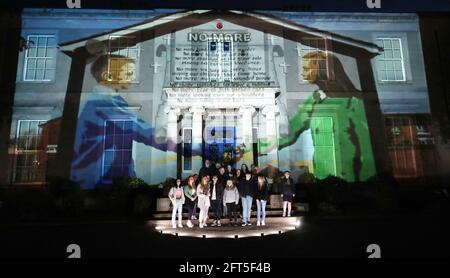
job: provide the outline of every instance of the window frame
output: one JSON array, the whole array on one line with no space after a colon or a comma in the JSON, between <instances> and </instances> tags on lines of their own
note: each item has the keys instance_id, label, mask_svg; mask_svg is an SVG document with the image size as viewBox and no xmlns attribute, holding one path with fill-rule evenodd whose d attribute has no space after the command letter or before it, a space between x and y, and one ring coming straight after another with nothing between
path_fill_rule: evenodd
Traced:
<instances>
[{"instance_id":1,"label":"window frame","mask_svg":"<svg viewBox=\"0 0 450 278\"><path fill-rule=\"evenodd\" d=\"M235 77L234 66L234 58L233 54L235 45L232 39L225 39L219 40L208 39L206 44L207 50L206 56L207 68L207 83L219 83L234 82ZM217 80L212 81L210 73L210 54L212 51L210 48L210 43L216 43L216 49L214 50L218 56L217 63ZM229 43L229 50L228 50L230 57L230 80L225 80L223 65L223 61L224 49L225 43Z\"/></svg>"},{"instance_id":2,"label":"window frame","mask_svg":"<svg viewBox=\"0 0 450 278\"><path fill-rule=\"evenodd\" d=\"M27 82L39 82L46 83L55 81L56 73L57 58L58 54L57 47L57 34L44 33L40 34L30 33L26 35L26 39L27 43L30 41L30 37L37 37L38 42L40 37L45 37L47 41L49 37L55 39L55 45L51 47L48 47L48 44L45 45L45 53L47 54L49 48L54 48L55 50L55 57L28 57L29 50L30 48L25 49L24 58L22 76L22 81ZM35 68L34 67L35 75L34 73L35 79L28 79L27 74L29 59L36 59L36 64L38 59L44 59L44 67L43 69L45 78L45 71L47 70L46 66L47 64L47 60L54 60L54 68L50 68L50 70L54 70L52 77L49 79L36 79L37 64ZM33 48L36 48L36 56L38 47L39 48L36 41L36 46Z\"/></svg>"},{"instance_id":3,"label":"window frame","mask_svg":"<svg viewBox=\"0 0 450 278\"><path fill-rule=\"evenodd\" d=\"M400 60L397 59L399 58L382 58L379 56L376 57L375 66L378 81L383 83L387 83L391 82L396 83L406 82L408 81L406 68L406 62L405 64L406 59L405 52L403 48L404 47L403 40L402 36L387 36L381 35L374 38L376 42L380 40L383 42L383 49L384 47L384 40L390 40L392 46L392 41L394 40L398 40L399 44L400 56L401 56ZM390 61L395 62L395 61L400 61L403 78L403 79L399 80L395 79L396 80L382 79L380 75L380 70L377 66L378 61L379 62L382 61L385 65L384 69L387 73L388 69L386 67L386 61ZM389 69L393 71L394 71L394 78L395 76L395 67L394 65L394 69ZM394 49L395 48L390 49L393 51Z\"/></svg>"},{"instance_id":4,"label":"window frame","mask_svg":"<svg viewBox=\"0 0 450 278\"><path fill-rule=\"evenodd\" d=\"M132 118L114 118L110 119L107 119L103 121L103 139L104 137L102 148L102 154L101 173L100 171L101 177L101 182L104 184L110 184L113 182L114 178L110 180L105 178L105 164L106 144L106 130L107 122L123 122L128 121L132 123L133 127L134 125L135 120ZM133 161L134 145L134 140L131 140L131 149L130 147L131 154L131 158ZM120 151L124 151L128 150L128 149L120 149ZM112 152L114 153L116 151L115 148ZM132 128L132 135L134 131ZM122 168L123 166L123 160L122 162Z\"/></svg>"},{"instance_id":5,"label":"window frame","mask_svg":"<svg viewBox=\"0 0 450 278\"><path fill-rule=\"evenodd\" d=\"M192 157L193 159L192 150L193 152L192 143L193 145L192 139L193 141L192 132L192 127L183 127L182 130L182 144L183 142L182 149L182 172L185 173L192 173L193 171L193 166L192 161L193 163ZM191 169L185 169L185 157L184 154L186 141L185 143L185 130L189 130L187 129L191 130L191 143L190 141L191 147Z\"/></svg>"},{"instance_id":6,"label":"window frame","mask_svg":"<svg viewBox=\"0 0 450 278\"><path fill-rule=\"evenodd\" d=\"M329 52L331 51L332 47L331 42L332 42L331 38L321 37L306 37L301 39L305 41L313 40L317 41L322 39L324 43L324 51L326 55L326 65L327 79L322 81L330 81L334 80L334 71L332 70L333 66L333 62L330 58ZM309 46L303 44L299 40L296 44L297 57L298 57L297 61L298 69L298 77L301 84L308 84L309 81L303 79L303 60L302 56L308 52L302 53L302 50L308 50L312 51L312 50L316 51L321 49L309 47Z\"/></svg>"},{"instance_id":7,"label":"window frame","mask_svg":"<svg viewBox=\"0 0 450 278\"><path fill-rule=\"evenodd\" d=\"M20 131L21 123L26 122L30 123L31 122L38 122L38 126L39 126L48 122L48 120L40 119L20 119L22 120L17 120L15 135L14 147L14 160L11 179L12 184L41 184L46 183L46 179L42 180L29 181L18 181L17 178L17 170L18 156L19 154L30 153L37 153L40 151L46 151L46 149L40 150L38 149L21 151L18 147L19 147ZM42 136L42 133L38 135Z\"/></svg>"},{"instance_id":8,"label":"window frame","mask_svg":"<svg viewBox=\"0 0 450 278\"><path fill-rule=\"evenodd\" d=\"M111 42L114 40L119 39L131 39L136 41L135 48L137 57L133 58L128 55L126 57L130 58L135 60L135 80L134 80L129 83L134 84L139 84L140 82L140 58L142 49L141 48L141 42L138 42L138 38L136 36L128 35L109 35L108 40L108 50L107 52L108 58L111 54L115 55L115 53L111 51ZM129 50L134 48L126 47L122 47L120 44L117 48L119 52L123 49L126 49L128 54L129 54ZM108 62L108 72L110 72L110 66Z\"/></svg>"}]
</instances>

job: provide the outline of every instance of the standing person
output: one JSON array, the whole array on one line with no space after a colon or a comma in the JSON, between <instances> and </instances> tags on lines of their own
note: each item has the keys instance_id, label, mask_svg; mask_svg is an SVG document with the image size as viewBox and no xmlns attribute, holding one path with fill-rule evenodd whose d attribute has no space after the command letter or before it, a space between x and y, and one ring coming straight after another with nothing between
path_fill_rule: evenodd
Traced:
<instances>
[{"instance_id":1,"label":"standing person","mask_svg":"<svg viewBox=\"0 0 450 278\"><path fill-rule=\"evenodd\" d=\"M265 226L266 207L268 196L268 186L267 181L263 175L258 175L257 178L257 185L256 189L255 196L257 207L257 226L261 226L259 225Z\"/></svg>"},{"instance_id":2,"label":"standing person","mask_svg":"<svg viewBox=\"0 0 450 278\"><path fill-rule=\"evenodd\" d=\"M234 168L233 168L231 164L227 164L226 168L225 177L224 183L226 187L226 182L229 178L230 179L234 180L235 178L236 172ZM225 204L223 207L223 215L224 217L228 215L227 208L227 207Z\"/></svg>"},{"instance_id":3,"label":"standing person","mask_svg":"<svg viewBox=\"0 0 450 278\"><path fill-rule=\"evenodd\" d=\"M181 185L181 179L177 179L175 184L170 190L168 195L170 200L171 200L173 208L172 211L172 228L176 228L176 215L178 211L178 227L181 228L183 227L182 222L182 207L185 201L184 192L183 193L183 188Z\"/></svg>"},{"instance_id":4,"label":"standing person","mask_svg":"<svg viewBox=\"0 0 450 278\"><path fill-rule=\"evenodd\" d=\"M202 228L206 226L207 226L206 222L210 205L210 193L209 180L208 176L203 176L200 183L197 188L198 202L198 207L200 208L199 221L199 227Z\"/></svg>"},{"instance_id":5,"label":"standing person","mask_svg":"<svg viewBox=\"0 0 450 278\"><path fill-rule=\"evenodd\" d=\"M236 174L235 171L235 170L230 163L229 165L228 163L226 171L228 178L234 178Z\"/></svg>"},{"instance_id":6,"label":"standing person","mask_svg":"<svg viewBox=\"0 0 450 278\"><path fill-rule=\"evenodd\" d=\"M226 171L224 167L222 165L219 169L218 176L219 180L222 184L223 186L226 183L227 177Z\"/></svg>"},{"instance_id":7,"label":"standing person","mask_svg":"<svg viewBox=\"0 0 450 278\"><path fill-rule=\"evenodd\" d=\"M220 181L217 175L213 175L212 181L210 183L210 191L211 205L214 217L214 221L212 225L213 226L221 226L221 222L220 221L222 214L222 210L223 188L223 184L221 180Z\"/></svg>"},{"instance_id":8,"label":"standing person","mask_svg":"<svg viewBox=\"0 0 450 278\"><path fill-rule=\"evenodd\" d=\"M281 195L283 199L283 215L281 216L285 217L286 215L286 206L288 210L288 212L287 216L290 217L291 215L291 211L293 199L294 196L295 198L295 187L293 179L290 176L290 172L285 170L284 175L284 176L281 182L281 187L282 193Z\"/></svg>"},{"instance_id":9,"label":"standing person","mask_svg":"<svg viewBox=\"0 0 450 278\"><path fill-rule=\"evenodd\" d=\"M255 164L251 164L250 169L250 173L251 171L252 175L255 175L256 173L256 169L255 171L256 165Z\"/></svg>"},{"instance_id":10,"label":"standing person","mask_svg":"<svg viewBox=\"0 0 450 278\"><path fill-rule=\"evenodd\" d=\"M237 169L236 171L235 178L235 182L238 182L242 179L243 175L243 174L240 169Z\"/></svg>"},{"instance_id":11,"label":"standing person","mask_svg":"<svg viewBox=\"0 0 450 278\"><path fill-rule=\"evenodd\" d=\"M242 212L243 222L242 226L251 225L251 220L250 222L251 214L251 208L255 190L255 184L251 172L246 172L245 175L245 179L243 179L240 183L239 190L240 196L241 194Z\"/></svg>"},{"instance_id":12,"label":"standing person","mask_svg":"<svg viewBox=\"0 0 450 278\"><path fill-rule=\"evenodd\" d=\"M212 180L212 175L217 174L219 174L220 169L222 166L223 165L219 162L216 162L215 164L215 168L213 168L213 173L211 174L211 178Z\"/></svg>"},{"instance_id":13,"label":"standing person","mask_svg":"<svg viewBox=\"0 0 450 278\"><path fill-rule=\"evenodd\" d=\"M240 184L245 175L242 173L241 169L236 169L236 174L234 180L235 185L240 193L240 188L239 190ZM239 203L237 207L239 218L242 218L242 214L240 213L242 210L242 203L243 202Z\"/></svg>"},{"instance_id":14,"label":"standing person","mask_svg":"<svg viewBox=\"0 0 450 278\"><path fill-rule=\"evenodd\" d=\"M198 176L200 183L204 176L209 176L207 177L211 178L212 172L212 168L211 164L209 160L205 160L204 165L199 171L199 178Z\"/></svg>"},{"instance_id":15,"label":"standing person","mask_svg":"<svg viewBox=\"0 0 450 278\"><path fill-rule=\"evenodd\" d=\"M196 213L197 213L197 209L198 205L197 204L197 200L194 205L194 209L193 214L191 218L191 220L197 220ZM194 180L194 184L196 185L200 183L199 176L198 174L194 174L193 176Z\"/></svg>"},{"instance_id":16,"label":"standing person","mask_svg":"<svg viewBox=\"0 0 450 278\"><path fill-rule=\"evenodd\" d=\"M199 175L198 174L194 174L192 177L194 178L194 183L197 184L200 182L199 179Z\"/></svg>"},{"instance_id":17,"label":"standing person","mask_svg":"<svg viewBox=\"0 0 450 278\"><path fill-rule=\"evenodd\" d=\"M224 190L223 199L223 203L226 208L227 208L227 214L230 221L230 225L236 226L237 224L237 205L239 201L239 193L232 179L227 179L226 184L226 186ZM234 217L234 219L231 218Z\"/></svg>"},{"instance_id":18,"label":"standing person","mask_svg":"<svg viewBox=\"0 0 450 278\"><path fill-rule=\"evenodd\" d=\"M246 175L244 174L250 171L248 167L244 162L241 166L240 171L241 169L241 175Z\"/></svg>"},{"instance_id":19,"label":"standing person","mask_svg":"<svg viewBox=\"0 0 450 278\"><path fill-rule=\"evenodd\" d=\"M193 176L189 176L188 179L187 183L184 187L185 201L185 203L188 209L188 220L186 224L190 228L194 227L191 221L195 216L196 210L195 212L196 207L197 195L196 189L195 180Z\"/></svg>"}]
</instances>

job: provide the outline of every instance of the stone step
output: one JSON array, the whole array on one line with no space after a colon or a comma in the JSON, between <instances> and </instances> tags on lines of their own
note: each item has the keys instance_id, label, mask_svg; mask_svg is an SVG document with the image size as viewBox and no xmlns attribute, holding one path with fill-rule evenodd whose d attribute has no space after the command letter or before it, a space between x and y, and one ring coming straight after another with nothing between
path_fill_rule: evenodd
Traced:
<instances>
[{"instance_id":1,"label":"stone step","mask_svg":"<svg viewBox=\"0 0 450 278\"><path fill-rule=\"evenodd\" d=\"M277 209L282 210L283 205L282 203L282 199L280 195L270 195L269 202L266 207L266 210L273 210ZM157 201L157 211L160 212L165 212L170 211L170 199L168 198L158 198ZM307 203L293 203L292 206L293 210L297 211L308 212L309 210L309 204ZM256 211L256 204L254 204L254 208Z\"/></svg>"},{"instance_id":2,"label":"stone step","mask_svg":"<svg viewBox=\"0 0 450 278\"><path fill-rule=\"evenodd\" d=\"M302 215L307 212L307 210L308 204L300 204L302 203L295 204L294 202L292 210L292 215ZM172 215L171 211L165 211L161 212L153 213L153 217L156 219L170 219ZM282 209L273 209L268 206L266 209L266 216L270 217L275 216L282 216ZM182 217L185 219L189 216L186 209L183 209ZM254 207L251 212L252 216L256 217L257 213L256 207ZM212 218L212 214L210 211L210 215ZM198 209L196 215L198 216Z\"/></svg>"}]
</instances>

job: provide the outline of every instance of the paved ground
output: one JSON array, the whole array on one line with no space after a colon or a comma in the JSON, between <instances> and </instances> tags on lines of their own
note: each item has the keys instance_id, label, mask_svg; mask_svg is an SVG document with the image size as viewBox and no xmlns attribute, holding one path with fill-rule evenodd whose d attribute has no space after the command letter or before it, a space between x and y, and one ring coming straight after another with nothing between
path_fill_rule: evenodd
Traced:
<instances>
[{"instance_id":1,"label":"paved ground","mask_svg":"<svg viewBox=\"0 0 450 278\"><path fill-rule=\"evenodd\" d=\"M226 239L178 237L159 233L145 221L141 223L120 221L70 224L59 223L34 225L27 224L15 225L0 225L0 257L67 257L66 246L72 243L80 245L83 257L193 257L236 257L249 258L280 257L367 257L366 246L373 243L380 245L383 257L448 257L450 246L450 230L447 217L369 218L341 218L331 219L306 217L299 229L278 235L237 239L231 238ZM246 228L238 227L235 229L242 230Z\"/></svg>"},{"instance_id":2,"label":"paved ground","mask_svg":"<svg viewBox=\"0 0 450 278\"><path fill-rule=\"evenodd\" d=\"M236 238L257 237L273 235L277 235L301 228L301 223L304 217L268 217L264 226L257 226L254 220L251 225L243 227L241 226L242 222L238 220L238 223L232 223L227 219L222 220L220 227L211 225L211 220L207 227L199 228L197 220L192 221L194 225L193 227L189 228L185 224L182 229L181 227L173 228L170 220L151 220L146 222L148 226L164 234L184 237L207 238L230 238L234 239Z\"/></svg>"}]
</instances>

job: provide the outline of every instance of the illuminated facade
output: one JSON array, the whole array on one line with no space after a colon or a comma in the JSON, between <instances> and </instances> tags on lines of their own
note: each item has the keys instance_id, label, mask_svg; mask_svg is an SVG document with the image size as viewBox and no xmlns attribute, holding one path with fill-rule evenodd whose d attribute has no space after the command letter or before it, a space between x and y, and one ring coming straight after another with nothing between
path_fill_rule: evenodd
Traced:
<instances>
[{"instance_id":1,"label":"illuminated facade","mask_svg":"<svg viewBox=\"0 0 450 278\"><path fill-rule=\"evenodd\" d=\"M319 177L336 176L351 182L364 181L380 173L392 171L397 178L411 178L423 176L432 168L434 140L430 128L428 93L417 16L413 14L320 13L212 11L203 10L187 11L89 11L47 10L30 9L24 11L22 36L27 42L27 47L19 55L16 88L10 136L9 184L43 184L52 176L68 177L80 183L84 189L110 184L115 177L136 176L151 184L157 184L169 177L185 177L198 172L205 159L220 162L238 167L243 163L292 171L295 177L307 172Z\"/></svg>"}]
</instances>

